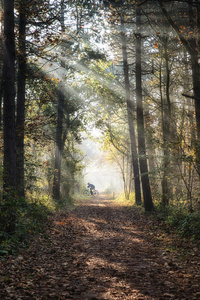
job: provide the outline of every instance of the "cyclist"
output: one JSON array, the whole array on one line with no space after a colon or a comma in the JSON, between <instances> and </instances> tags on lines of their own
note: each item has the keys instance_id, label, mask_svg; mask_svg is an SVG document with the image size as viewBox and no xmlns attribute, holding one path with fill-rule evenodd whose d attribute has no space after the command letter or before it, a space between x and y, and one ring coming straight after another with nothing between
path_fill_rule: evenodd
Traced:
<instances>
[{"instance_id":1,"label":"cyclist","mask_svg":"<svg viewBox=\"0 0 200 300\"><path fill-rule=\"evenodd\" d=\"M93 190L95 190L95 186L92 184L88 183L87 186L87 188L91 189L90 190L90 194L93 195Z\"/></svg>"}]
</instances>

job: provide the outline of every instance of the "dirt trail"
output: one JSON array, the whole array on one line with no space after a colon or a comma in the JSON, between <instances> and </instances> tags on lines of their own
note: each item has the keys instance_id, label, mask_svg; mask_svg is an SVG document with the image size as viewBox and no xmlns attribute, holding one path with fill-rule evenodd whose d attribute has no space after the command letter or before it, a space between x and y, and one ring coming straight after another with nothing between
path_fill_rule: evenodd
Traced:
<instances>
[{"instance_id":1,"label":"dirt trail","mask_svg":"<svg viewBox=\"0 0 200 300\"><path fill-rule=\"evenodd\" d=\"M152 222L150 218L139 213L137 209L117 205L114 201L98 197L98 199L84 200L73 210L55 216L48 229L46 237L38 236L33 242L29 250L21 252L18 258L11 257L6 261L0 263L0 299L64 299L86 300L121 299L200 299L200 261L197 253L195 260L180 260L176 252L167 251L165 243L166 235L160 243L156 237L157 233L152 232Z\"/></svg>"}]
</instances>

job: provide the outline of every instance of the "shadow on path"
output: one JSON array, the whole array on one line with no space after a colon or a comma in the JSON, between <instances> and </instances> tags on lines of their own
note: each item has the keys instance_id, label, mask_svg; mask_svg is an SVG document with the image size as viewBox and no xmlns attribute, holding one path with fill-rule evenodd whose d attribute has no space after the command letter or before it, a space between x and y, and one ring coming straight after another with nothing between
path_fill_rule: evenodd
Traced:
<instances>
[{"instance_id":1,"label":"shadow on path","mask_svg":"<svg viewBox=\"0 0 200 300\"><path fill-rule=\"evenodd\" d=\"M148 217L140 214L136 208L119 206L113 201L99 198L80 201L73 211L58 214L50 226L47 238L38 237L33 244L29 252L23 253L20 259L12 260L6 266L10 282L1 282L0 299L14 299L71 299L80 300L123 299L200 299L198 270L196 281L182 263L171 258L167 252L159 248L152 234L148 229Z\"/></svg>"}]
</instances>

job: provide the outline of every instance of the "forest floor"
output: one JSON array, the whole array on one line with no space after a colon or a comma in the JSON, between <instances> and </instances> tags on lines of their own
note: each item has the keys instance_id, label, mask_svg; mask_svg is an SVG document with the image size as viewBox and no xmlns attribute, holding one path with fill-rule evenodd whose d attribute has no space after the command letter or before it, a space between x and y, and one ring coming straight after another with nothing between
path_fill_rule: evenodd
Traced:
<instances>
[{"instance_id":1,"label":"forest floor","mask_svg":"<svg viewBox=\"0 0 200 300\"><path fill-rule=\"evenodd\" d=\"M17 257L10 256L0 260L0 300L13 299L21 300L26 299L72 299L79 300L126 299L200 299L200 253L196 247L178 238L173 234L164 232L156 220L142 213L138 208L123 206L108 198L102 196L97 199L79 200L75 208L52 216L45 235L39 235L33 239L29 249L21 250Z\"/></svg>"}]
</instances>

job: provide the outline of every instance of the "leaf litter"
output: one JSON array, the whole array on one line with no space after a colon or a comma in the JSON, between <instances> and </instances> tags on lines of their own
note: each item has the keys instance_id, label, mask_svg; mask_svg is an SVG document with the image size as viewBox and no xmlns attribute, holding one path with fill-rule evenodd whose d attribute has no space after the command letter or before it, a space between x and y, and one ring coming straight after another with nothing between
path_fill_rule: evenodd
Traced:
<instances>
[{"instance_id":1,"label":"leaf litter","mask_svg":"<svg viewBox=\"0 0 200 300\"><path fill-rule=\"evenodd\" d=\"M183 251L187 245L182 245L182 241L172 234L163 233L156 221L148 216L141 213L139 209L119 205L115 201L101 197L91 200L80 200L75 209L56 214L52 216L45 236L41 234L34 238L29 249L20 251L18 257L9 256L5 259L0 261L0 299L15 299L19 300L28 299L38 300L53 299L62 300L73 299L78 300L141 299L157 299L161 300L168 299L193 300L200 299L200 257L198 249L191 246L190 255L182 256Z\"/></svg>"}]
</instances>

